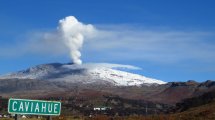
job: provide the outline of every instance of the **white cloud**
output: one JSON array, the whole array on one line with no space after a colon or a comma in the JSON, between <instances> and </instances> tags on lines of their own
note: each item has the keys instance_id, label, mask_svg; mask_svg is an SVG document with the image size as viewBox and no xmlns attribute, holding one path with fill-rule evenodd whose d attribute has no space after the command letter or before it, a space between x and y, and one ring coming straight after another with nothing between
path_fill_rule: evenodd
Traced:
<instances>
[{"instance_id":1,"label":"white cloud","mask_svg":"<svg viewBox=\"0 0 215 120\"><path fill-rule=\"evenodd\" d=\"M155 30L157 29L145 30L147 29L136 28L129 26L111 25L113 26L107 26L97 27L95 35L91 38L87 38L82 49L84 57L88 57L88 60L93 59L101 60L104 59L111 61L111 60L115 61L138 60L148 61L162 63L175 63L183 61L192 60L204 62L211 62L215 61L215 55L213 51L215 51L215 44L212 40L215 38L214 33L208 32L197 31L179 30L172 30L170 29L166 30L162 29ZM0 51L0 56L3 57L22 55L31 54L39 54L54 55L68 55L68 50L58 36L57 33L52 31L53 32L38 32L31 34L29 38L23 42L16 44L12 44L6 47L1 46Z\"/></svg>"},{"instance_id":2,"label":"white cloud","mask_svg":"<svg viewBox=\"0 0 215 120\"><path fill-rule=\"evenodd\" d=\"M87 42L84 50L86 53L103 54L106 59L131 60L143 60L157 62L168 63L172 63L189 60L206 61L215 61L215 55L213 52L215 49L215 44L212 44L209 40L215 38L213 34L209 32L193 31L195 32L189 31L165 30L143 30L138 29L136 30L129 27L131 29L125 29L127 28L120 29L117 26L117 31L113 28L108 31L102 31L99 33L100 35L96 40Z\"/></svg>"},{"instance_id":3,"label":"white cloud","mask_svg":"<svg viewBox=\"0 0 215 120\"><path fill-rule=\"evenodd\" d=\"M80 70L80 68L85 69L83 68L88 68L92 69L100 67L100 68L102 67L107 68L120 69L135 70L141 70L141 68L135 66L129 65L118 64L104 63L89 63L80 65L75 64L69 65L65 65L63 66L71 69L75 69L79 68Z\"/></svg>"},{"instance_id":4,"label":"white cloud","mask_svg":"<svg viewBox=\"0 0 215 120\"><path fill-rule=\"evenodd\" d=\"M57 32L35 32L31 33L28 33L26 36L28 37L18 40L14 43L7 44L6 46L0 46L0 57L13 57L11 58L17 57L21 57L29 54L40 55L61 55L66 54L67 49L61 40L60 41L58 34L57 36Z\"/></svg>"}]
</instances>

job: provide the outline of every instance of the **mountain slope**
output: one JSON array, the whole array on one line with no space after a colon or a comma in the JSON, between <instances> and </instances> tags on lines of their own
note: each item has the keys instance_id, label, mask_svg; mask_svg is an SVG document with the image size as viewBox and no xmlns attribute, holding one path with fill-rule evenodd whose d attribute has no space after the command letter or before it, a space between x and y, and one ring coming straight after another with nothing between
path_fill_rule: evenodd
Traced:
<instances>
[{"instance_id":1,"label":"mountain slope","mask_svg":"<svg viewBox=\"0 0 215 120\"><path fill-rule=\"evenodd\" d=\"M182 82L174 82L166 83L162 81L146 77L128 72L125 70L132 69L140 69L134 66L102 63L98 64L85 64L81 65L67 64L53 63L49 64L40 65L21 71L1 76L0 77L0 94L3 96L10 96L27 97L25 98L34 97L42 97L53 96L62 97L77 96L88 99L102 98L104 95L109 96L119 96L127 99L131 99L151 101L161 103L170 104L174 104L184 99L193 97L198 96L210 91L215 90L215 81L208 81L200 83L194 81Z\"/></svg>"},{"instance_id":2,"label":"mountain slope","mask_svg":"<svg viewBox=\"0 0 215 120\"><path fill-rule=\"evenodd\" d=\"M95 63L79 65L71 64L67 64L54 63L50 64L44 64L29 68L29 69L13 73L6 75L0 77L0 79L15 79L13 78L22 79L39 79L51 81L55 81L75 83L88 84L107 84L117 86L139 86L143 84L145 85L160 84L165 84L165 82L158 80L135 74L120 70L118 70L124 68L129 69L138 69L137 67L126 65L113 64L101 63L97 64Z\"/></svg>"}]
</instances>

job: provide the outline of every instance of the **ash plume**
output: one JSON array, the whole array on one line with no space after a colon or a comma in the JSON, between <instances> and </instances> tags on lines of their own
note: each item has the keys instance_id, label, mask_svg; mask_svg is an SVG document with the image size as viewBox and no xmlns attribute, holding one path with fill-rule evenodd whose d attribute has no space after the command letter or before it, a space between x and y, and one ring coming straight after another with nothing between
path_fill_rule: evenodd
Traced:
<instances>
[{"instance_id":1,"label":"ash plume","mask_svg":"<svg viewBox=\"0 0 215 120\"><path fill-rule=\"evenodd\" d=\"M62 19L59 21L59 25L58 29L60 33L61 37L63 40L63 41L68 48L69 50L70 56L74 64L82 64L81 55L81 49L85 38L88 37L92 36L93 32L94 34L95 29L91 24L87 24L87 25L80 22L73 16L69 16Z\"/></svg>"}]
</instances>

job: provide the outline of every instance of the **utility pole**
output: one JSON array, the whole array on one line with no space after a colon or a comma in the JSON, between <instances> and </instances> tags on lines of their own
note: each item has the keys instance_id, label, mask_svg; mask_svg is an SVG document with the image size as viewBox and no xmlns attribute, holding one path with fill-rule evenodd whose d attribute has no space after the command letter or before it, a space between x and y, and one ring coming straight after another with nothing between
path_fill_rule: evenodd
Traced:
<instances>
[{"instance_id":1,"label":"utility pole","mask_svg":"<svg viewBox=\"0 0 215 120\"><path fill-rule=\"evenodd\" d=\"M146 104L145 110L146 116L148 112L147 103Z\"/></svg>"},{"instance_id":2,"label":"utility pole","mask_svg":"<svg viewBox=\"0 0 215 120\"><path fill-rule=\"evenodd\" d=\"M155 116L157 114L157 110L156 107L154 113L155 111Z\"/></svg>"}]
</instances>

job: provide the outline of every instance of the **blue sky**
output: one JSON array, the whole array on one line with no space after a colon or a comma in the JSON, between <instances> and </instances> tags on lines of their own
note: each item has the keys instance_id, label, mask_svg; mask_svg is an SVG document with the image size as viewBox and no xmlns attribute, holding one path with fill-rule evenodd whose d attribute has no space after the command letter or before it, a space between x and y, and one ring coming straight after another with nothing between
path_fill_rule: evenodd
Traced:
<instances>
[{"instance_id":1,"label":"blue sky","mask_svg":"<svg viewBox=\"0 0 215 120\"><path fill-rule=\"evenodd\" d=\"M85 0L39 0L35 1L31 0L19 0L15 1L9 0L0 0L0 74L3 74L14 71L21 70L34 65L53 62L69 62L70 58L65 54L59 54L56 49L50 52L50 49L43 49L48 52L35 51L33 52L28 49L23 49L29 44L29 39L39 40L35 45L36 46L43 44L39 37L35 37L36 35L56 30L59 20L68 16L75 16L81 22L85 24L92 24L95 28L108 34L108 36L96 38L98 40L92 40L85 42L82 51L82 59L84 63L89 62L108 62L113 63L128 64L140 67L144 70L134 72L166 81L180 81L193 80L202 81L215 79L215 56L213 52L215 49L215 18L214 13L215 9L214 5L215 1L211 0L204 1L200 0L133 0L93 0L89 1ZM51 44L44 47L47 48L52 47Z\"/></svg>"}]
</instances>

